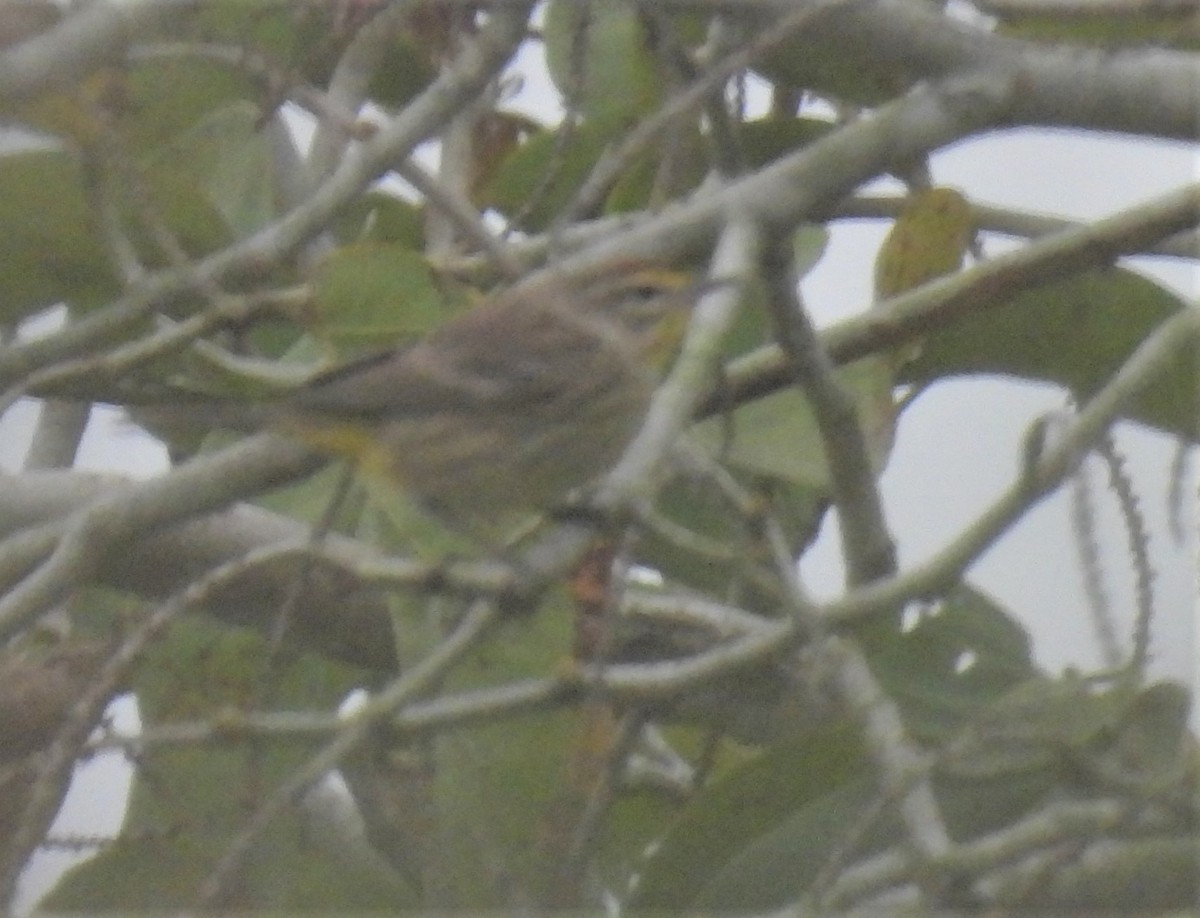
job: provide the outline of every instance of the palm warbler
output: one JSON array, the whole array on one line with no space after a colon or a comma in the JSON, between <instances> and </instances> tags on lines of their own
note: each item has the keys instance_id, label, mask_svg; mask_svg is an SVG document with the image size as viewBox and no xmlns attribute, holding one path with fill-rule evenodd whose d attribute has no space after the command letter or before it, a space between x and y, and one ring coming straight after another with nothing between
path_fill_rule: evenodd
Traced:
<instances>
[{"instance_id":1,"label":"palm warbler","mask_svg":"<svg viewBox=\"0 0 1200 918\"><path fill-rule=\"evenodd\" d=\"M614 464L639 428L652 393L685 325L687 311L706 286L676 272L643 264L610 263L585 273L554 275L495 294L410 347L372 356L324 374L270 406L269 426L319 451L352 457L363 470L395 479L431 512L460 529L483 531L518 512L546 510Z\"/></svg>"}]
</instances>

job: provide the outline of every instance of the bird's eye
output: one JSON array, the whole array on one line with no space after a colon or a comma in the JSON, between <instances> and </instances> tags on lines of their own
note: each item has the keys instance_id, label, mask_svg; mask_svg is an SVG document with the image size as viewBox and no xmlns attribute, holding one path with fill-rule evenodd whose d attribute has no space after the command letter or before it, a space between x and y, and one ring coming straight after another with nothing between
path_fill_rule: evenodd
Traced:
<instances>
[{"instance_id":1,"label":"bird's eye","mask_svg":"<svg viewBox=\"0 0 1200 918\"><path fill-rule=\"evenodd\" d=\"M641 283L632 288L631 293L638 298L649 299L659 296L663 292L663 288L659 285L650 283Z\"/></svg>"}]
</instances>

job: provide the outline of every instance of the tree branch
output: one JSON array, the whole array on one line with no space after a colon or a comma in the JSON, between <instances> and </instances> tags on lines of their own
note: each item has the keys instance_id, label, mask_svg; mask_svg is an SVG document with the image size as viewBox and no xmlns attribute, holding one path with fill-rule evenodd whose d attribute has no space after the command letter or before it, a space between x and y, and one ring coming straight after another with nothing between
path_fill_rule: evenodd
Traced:
<instances>
[{"instance_id":1,"label":"tree branch","mask_svg":"<svg viewBox=\"0 0 1200 918\"><path fill-rule=\"evenodd\" d=\"M129 45L176 17L183 16L199 5L197 0L98 0L78 8L52 28L0 53L0 101L9 107L45 91L68 87L103 65L120 63Z\"/></svg>"},{"instance_id":2,"label":"tree branch","mask_svg":"<svg viewBox=\"0 0 1200 918\"><path fill-rule=\"evenodd\" d=\"M842 551L848 575L848 585L857 586L895 573L896 561L895 544L887 525L866 438L859 418L855 395L836 378L834 365L824 350L798 293L799 284L790 255L791 243L777 240L767 273L772 289L770 301L778 338L787 363L808 399L815 416L830 477L833 501L840 524Z\"/></svg>"},{"instance_id":3,"label":"tree branch","mask_svg":"<svg viewBox=\"0 0 1200 918\"><path fill-rule=\"evenodd\" d=\"M821 333L823 347L839 365L870 354L893 349L964 315L1008 302L1017 294L1078 271L1108 265L1124 254L1136 251L1200 222L1200 185L1192 185L1088 225L1079 226L1042 238L1016 251L995 257L955 275L941 278L879 304L877 308L831 326ZM734 362L728 369L721 391L710 396L698 410L702 418L772 391L790 382L781 349L770 345Z\"/></svg>"},{"instance_id":4,"label":"tree branch","mask_svg":"<svg viewBox=\"0 0 1200 918\"><path fill-rule=\"evenodd\" d=\"M1027 457L1027 464L1018 480L945 548L922 565L889 580L868 585L824 606L823 615L834 621L847 622L914 598L937 596L953 585L976 559L1035 504L1070 475L1083 455L1101 438L1123 410L1186 347L1195 347L1200 334L1200 308L1192 307L1167 320L1139 346L1107 384L1090 399L1051 442Z\"/></svg>"},{"instance_id":5,"label":"tree branch","mask_svg":"<svg viewBox=\"0 0 1200 918\"><path fill-rule=\"evenodd\" d=\"M875 103L884 91L896 92L925 81L943 80L968 73L987 74L999 81L1015 80L1021 85L1005 123L1075 127L1173 138L1188 142L1195 139L1200 81L1200 63L1192 53L1151 48L1127 49L1093 49L1026 41L989 32L942 14L937 8L895 0L874 0L826 7L789 50L784 73L797 86L834 95L857 89L861 97L849 101ZM657 7L720 9L761 29L771 29L797 6L794 0L739 1L654 0ZM854 79L830 79L839 69L836 62L853 61Z\"/></svg>"},{"instance_id":6,"label":"tree branch","mask_svg":"<svg viewBox=\"0 0 1200 918\"><path fill-rule=\"evenodd\" d=\"M486 28L427 89L368 140L349 149L336 168L302 204L257 233L188 267L153 274L106 308L78 320L56 333L0 350L0 388L6 388L41 367L97 349L122 336L164 302L187 291L207 289L229 276L259 272L276 264L326 226L336 213L397 161L407 156L471 99L505 65L525 35L525 25L531 2L507 7L490 18Z\"/></svg>"}]
</instances>

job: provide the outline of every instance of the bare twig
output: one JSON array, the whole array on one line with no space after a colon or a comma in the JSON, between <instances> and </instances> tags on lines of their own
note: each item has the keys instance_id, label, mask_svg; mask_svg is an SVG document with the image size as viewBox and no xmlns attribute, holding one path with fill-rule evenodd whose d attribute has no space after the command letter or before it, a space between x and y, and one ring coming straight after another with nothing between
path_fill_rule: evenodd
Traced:
<instances>
[{"instance_id":1,"label":"bare twig","mask_svg":"<svg viewBox=\"0 0 1200 918\"><path fill-rule=\"evenodd\" d=\"M645 487L651 477L648 473L661 462L690 419L699 396L716 372L722 338L732 321L741 292L734 283L726 283L705 296L695 309L682 350L669 377L656 393L641 432L606 479L598 495L598 503L602 506L634 497L630 492ZM754 226L742 220L735 214L723 234L712 261L712 277L727 282L746 277L755 261L759 236Z\"/></svg>"},{"instance_id":2,"label":"bare twig","mask_svg":"<svg viewBox=\"0 0 1200 918\"><path fill-rule=\"evenodd\" d=\"M197 0L102 0L76 9L52 28L0 54L0 97L8 104L20 102L45 91L72 85L94 70L108 63L118 63L129 45L174 18L184 15L197 4Z\"/></svg>"},{"instance_id":3,"label":"bare twig","mask_svg":"<svg viewBox=\"0 0 1200 918\"><path fill-rule=\"evenodd\" d=\"M813 601L802 591L796 571L796 561L790 554L780 528L768 519L766 532L780 580L788 590L789 611L799 633L811 641L818 656L829 669L831 686L842 708L859 724L867 749L879 775L880 794L887 799L897 801L910 855L920 865L932 864L950 848L950 839L933 791L928 757L922 754L908 736L897 706L879 685L860 649L852 642L829 634L827 620ZM937 877L920 870L925 883L934 883Z\"/></svg>"},{"instance_id":4,"label":"bare twig","mask_svg":"<svg viewBox=\"0 0 1200 918\"><path fill-rule=\"evenodd\" d=\"M1028 239L1036 239L1079 228L1085 225L1079 221L1051 215L1003 207L970 201L971 224L978 232L988 232ZM892 195L862 195L847 199L841 204L830 219L836 220L882 218L896 218L908 199ZM1152 241L1137 250L1136 254L1161 256L1194 260L1200 250L1200 240L1194 232L1187 232Z\"/></svg>"},{"instance_id":5,"label":"bare twig","mask_svg":"<svg viewBox=\"0 0 1200 918\"><path fill-rule=\"evenodd\" d=\"M1116 497L1127 540L1130 561L1134 576L1135 621L1132 637L1132 654L1129 663L1132 673L1144 675L1149 656L1150 632L1154 609L1154 595L1153 591L1154 571L1149 554L1150 536L1145 519L1133 488L1133 483L1123 457L1111 436L1105 436L1097 443L1097 450L1108 471L1110 486Z\"/></svg>"},{"instance_id":6,"label":"bare twig","mask_svg":"<svg viewBox=\"0 0 1200 918\"><path fill-rule=\"evenodd\" d=\"M441 213L464 238L475 244L490 260L494 269L507 280L515 280L523 273L521 264L512 257L505 242L491 232L468 202L429 173L415 161L410 159L398 164L395 171Z\"/></svg>"},{"instance_id":7,"label":"bare twig","mask_svg":"<svg viewBox=\"0 0 1200 918\"><path fill-rule=\"evenodd\" d=\"M870 451L858 415L855 397L836 377L834 365L823 349L798 293L799 279L792 270L790 254L785 255L778 244L768 272L772 287L770 299L778 338L788 363L813 408L831 478L833 500L840 520L841 542L850 586L856 586L896 573L895 544L887 526L870 457Z\"/></svg>"},{"instance_id":8,"label":"bare twig","mask_svg":"<svg viewBox=\"0 0 1200 918\"><path fill-rule=\"evenodd\" d=\"M150 362L184 349L202 337L221 328L242 323L261 315L294 308L310 299L307 287L284 290L270 290L248 295L222 295L218 303L177 323L172 323L148 335L93 354L63 361L34 372L22 383L0 396L0 412L31 390L49 389L85 397L90 394L99 399L117 393L105 391L130 372Z\"/></svg>"},{"instance_id":9,"label":"bare twig","mask_svg":"<svg viewBox=\"0 0 1200 918\"><path fill-rule=\"evenodd\" d=\"M361 106L366 100L369 87L379 68L385 64L389 53L395 53L395 37L417 4L411 0L387 4L358 29L341 55L330 78L324 100L327 106L315 112L317 123L307 162L310 185L314 185L332 170L354 135L349 129Z\"/></svg>"},{"instance_id":10,"label":"bare twig","mask_svg":"<svg viewBox=\"0 0 1200 918\"><path fill-rule=\"evenodd\" d=\"M1071 522L1090 616L1103 659L1109 668L1115 669L1120 665L1121 649L1113 619L1112 603L1105 586L1104 571L1100 558L1100 549L1095 509L1095 488L1090 477L1087 463L1083 463L1071 478Z\"/></svg>"}]
</instances>

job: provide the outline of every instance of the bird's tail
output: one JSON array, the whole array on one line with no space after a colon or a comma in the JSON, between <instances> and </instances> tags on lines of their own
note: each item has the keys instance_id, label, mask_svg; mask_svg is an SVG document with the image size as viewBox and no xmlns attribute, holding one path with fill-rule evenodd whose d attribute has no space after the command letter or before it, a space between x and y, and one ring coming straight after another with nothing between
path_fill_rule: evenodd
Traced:
<instances>
[{"instance_id":1,"label":"bird's tail","mask_svg":"<svg viewBox=\"0 0 1200 918\"><path fill-rule=\"evenodd\" d=\"M209 433L218 430L249 433L269 427L278 410L270 404L252 401L187 395L149 404L125 405L125 412L131 422L147 431L166 445L173 456L179 458L195 452Z\"/></svg>"}]
</instances>

